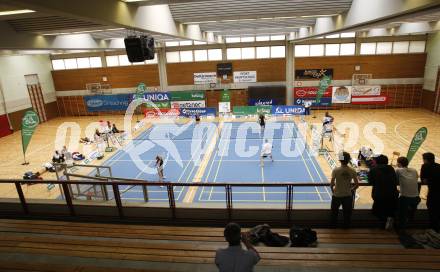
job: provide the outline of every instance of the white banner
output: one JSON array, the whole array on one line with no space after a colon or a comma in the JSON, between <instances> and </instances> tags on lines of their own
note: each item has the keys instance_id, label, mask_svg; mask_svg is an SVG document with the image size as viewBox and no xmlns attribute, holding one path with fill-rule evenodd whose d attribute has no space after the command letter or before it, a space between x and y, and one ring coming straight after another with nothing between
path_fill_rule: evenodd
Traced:
<instances>
[{"instance_id":1,"label":"white banner","mask_svg":"<svg viewBox=\"0 0 440 272\"><path fill-rule=\"evenodd\" d=\"M206 72L204 73L195 73L193 74L194 78L194 84L202 84L217 83L217 73L215 72Z\"/></svg>"},{"instance_id":2,"label":"white banner","mask_svg":"<svg viewBox=\"0 0 440 272\"><path fill-rule=\"evenodd\" d=\"M238 71L233 73L233 78L234 83L252 83L257 82L257 75L256 71Z\"/></svg>"},{"instance_id":3,"label":"white banner","mask_svg":"<svg viewBox=\"0 0 440 272\"><path fill-rule=\"evenodd\" d=\"M381 86L352 86L352 96L357 96L355 97L362 96L380 96L381 94Z\"/></svg>"},{"instance_id":4,"label":"white banner","mask_svg":"<svg viewBox=\"0 0 440 272\"><path fill-rule=\"evenodd\" d=\"M351 100L352 86L342 86L340 87L333 87L332 90L332 103L335 104L346 104L351 103Z\"/></svg>"},{"instance_id":5,"label":"white banner","mask_svg":"<svg viewBox=\"0 0 440 272\"><path fill-rule=\"evenodd\" d=\"M227 113L231 112L230 102L219 102L219 113Z\"/></svg>"},{"instance_id":6,"label":"white banner","mask_svg":"<svg viewBox=\"0 0 440 272\"><path fill-rule=\"evenodd\" d=\"M197 101L172 101L171 104L171 108L176 108L174 109L181 108L205 108L206 106L205 100L201 100Z\"/></svg>"}]
</instances>

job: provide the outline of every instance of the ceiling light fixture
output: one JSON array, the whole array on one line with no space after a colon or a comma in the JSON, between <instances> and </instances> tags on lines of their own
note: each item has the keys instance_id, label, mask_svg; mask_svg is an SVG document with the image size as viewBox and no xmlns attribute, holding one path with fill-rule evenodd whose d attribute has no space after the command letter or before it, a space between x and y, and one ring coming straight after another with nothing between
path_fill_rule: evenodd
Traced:
<instances>
[{"instance_id":1,"label":"ceiling light fixture","mask_svg":"<svg viewBox=\"0 0 440 272\"><path fill-rule=\"evenodd\" d=\"M340 14L328 14L326 15L309 15L301 16L301 18L309 18L324 17L328 17L337 16Z\"/></svg>"},{"instance_id":2,"label":"ceiling light fixture","mask_svg":"<svg viewBox=\"0 0 440 272\"><path fill-rule=\"evenodd\" d=\"M0 12L0 16L14 15L19 14L32 13L36 11L28 9L27 9L24 9L20 10L16 10L6 11L2 11Z\"/></svg>"}]
</instances>

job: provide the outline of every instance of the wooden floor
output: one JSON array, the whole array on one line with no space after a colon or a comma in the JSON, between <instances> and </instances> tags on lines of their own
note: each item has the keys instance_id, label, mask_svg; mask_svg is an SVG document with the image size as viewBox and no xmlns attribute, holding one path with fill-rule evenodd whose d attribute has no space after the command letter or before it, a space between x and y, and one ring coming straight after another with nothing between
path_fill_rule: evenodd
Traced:
<instances>
[{"instance_id":1,"label":"wooden floor","mask_svg":"<svg viewBox=\"0 0 440 272\"><path fill-rule=\"evenodd\" d=\"M404 155L414 134L420 127L424 126L428 127L428 138L411 163L412 168L420 169L422 163L421 154L428 151L440 156L440 145L438 140L440 136L440 115L421 109L388 109L384 110L336 110L330 112L335 118L335 126L338 127L345 122L353 122L359 126L359 139L351 144L349 142L345 142L345 150L355 153L362 146L372 146L363 132L366 126L371 122L380 122L384 124L386 129L385 133L375 133L384 142L384 153L391 157L392 151L397 151ZM85 135L86 127L89 136L98 125L98 120L109 120L121 128L123 127L123 116L96 116L94 117L65 117L52 120L38 126L27 151L27 160L31 163L26 166L20 165L23 161L20 131L0 139L0 166L0 178L21 178L25 171L37 171L42 168L42 164L49 161L55 149L61 149L63 145L68 145L70 151L74 150L88 154L95 145L82 145L78 144L71 132L67 133L65 141L56 138L58 127L66 122L74 122L78 124L81 130L81 138ZM24 186L24 193L28 198L45 199L53 199L59 196L59 192L57 188L48 191L45 185ZM0 197L13 198L17 197L14 186L0 185ZM316 122L319 126L325 111L315 111L317 118L313 119L310 115L307 119L309 124ZM330 176L330 168L325 160L321 156L318 160L326 175ZM56 178L53 174L47 173L43 177L47 179ZM369 192L365 191L364 198L368 201ZM343 131L347 140L350 131ZM295 122L300 122L299 118L295 118Z\"/></svg>"},{"instance_id":2,"label":"wooden floor","mask_svg":"<svg viewBox=\"0 0 440 272\"><path fill-rule=\"evenodd\" d=\"M124 225L50 221L0 219L0 271L104 271L105 266L114 269L109 271L148 271L217 271L214 265L215 250L226 246L221 228L154 226ZM262 259L255 271L341 271L345 269L353 271L366 271L363 269L376 269L368 271L384 271L388 269L411 271L440 270L440 251L431 249L404 249L399 243L399 239L395 233L377 229L359 229L347 230L317 229L319 244L314 248L273 248L262 246L257 247ZM288 235L288 229L273 229L283 235ZM5 268L16 268L10 270Z\"/></svg>"}]
</instances>

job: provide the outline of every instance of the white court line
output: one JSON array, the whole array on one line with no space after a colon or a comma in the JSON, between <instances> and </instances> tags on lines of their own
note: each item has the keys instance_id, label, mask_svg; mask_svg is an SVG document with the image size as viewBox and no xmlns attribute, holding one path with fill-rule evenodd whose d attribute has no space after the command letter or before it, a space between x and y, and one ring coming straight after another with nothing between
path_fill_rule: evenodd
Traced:
<instances>
[{"instance_id":1,"label":"white court line","mask_svg":"<svg viewBox=\"0 0 440 272\"><path fill-rule=\"evenodd\" d=\"M232 193L235 194L261 194L261 192L251 192L253 191L240 192L236 191ZM309 192L294 192L294 194L315 194L316 196L316 191L313 191ZM284 194L287 192L283 191L278 191L280 192L266 192L266 194ZM225 192L215 192L215 191L211 194L225 194ZM206 195L209 192L205 192Z\"/></svg>"},{"instance_id":2,"label":"white court line","mask_svg":"<svg viewBox=\"0 0 440 272\"><path fill-rule=\"evenodd\" d=\"M222 151L221 158L219 161L217 168L217 170L214 177L213 183L216 183L216 180L218 176L219 171L224 155L226 148L227 146L228 148L228 145L224 145L224 147ZM211 190L209 196L209 200L211 197L211 193L212 195L213 189L215 187L211 187Z\"/></svg>"}]
</instances>

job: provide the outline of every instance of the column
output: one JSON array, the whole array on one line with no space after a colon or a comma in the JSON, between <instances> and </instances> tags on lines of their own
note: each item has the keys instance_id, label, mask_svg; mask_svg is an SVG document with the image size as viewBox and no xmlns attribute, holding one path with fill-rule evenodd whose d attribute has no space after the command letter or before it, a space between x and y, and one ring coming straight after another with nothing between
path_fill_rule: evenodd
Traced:
<instances>
[{"instance_id":1,"label":"column","mask_svg":"<svg viewBox=\"0 0 440 272\"><path fill-rule=\"evenodd\" d=\"M294 56L295 44L288 41L286 43L286 97L286 105L292 105L293 103L293 93L294 81L295 61Z\"/></svg>"},{"instance_id":2,"label":"column","mask_svg":"<svg viewBox=\"0 0 440 272\"><path fill-rule=\"evenodd\" d=\"M166 52L165 47L163 44L162 47L160 47L157 53L158 53L158 66L159 74L160 86L160 90L165 91L168 87L167 75L166 62Z\"/></svg>"}]
</instances>

